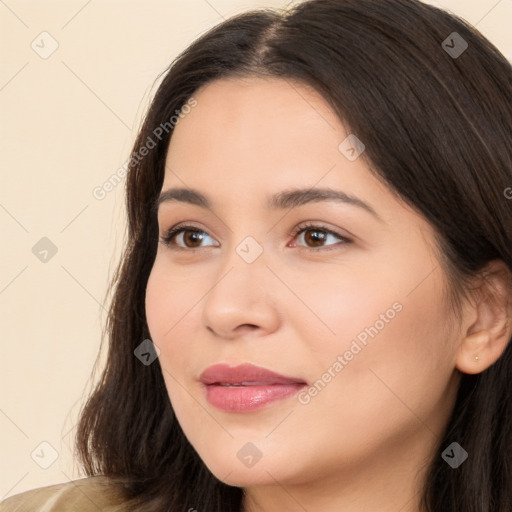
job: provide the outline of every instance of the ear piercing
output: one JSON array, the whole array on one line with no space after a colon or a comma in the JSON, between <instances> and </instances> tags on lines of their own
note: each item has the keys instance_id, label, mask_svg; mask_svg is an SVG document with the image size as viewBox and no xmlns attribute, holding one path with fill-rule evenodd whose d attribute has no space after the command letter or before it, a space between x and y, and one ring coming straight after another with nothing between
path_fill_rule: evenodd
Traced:
<instances>
[{"instance_id":1,"label":"ear piercing","mask_svg":"<svg viewBox=\"0 0 512 512\"><path fill-rule=\"evenodd\" d=\"M477 354L475 357L475 360L479 361L477 360L479 360L479 356Z\"/></svg>"}]
</instances>

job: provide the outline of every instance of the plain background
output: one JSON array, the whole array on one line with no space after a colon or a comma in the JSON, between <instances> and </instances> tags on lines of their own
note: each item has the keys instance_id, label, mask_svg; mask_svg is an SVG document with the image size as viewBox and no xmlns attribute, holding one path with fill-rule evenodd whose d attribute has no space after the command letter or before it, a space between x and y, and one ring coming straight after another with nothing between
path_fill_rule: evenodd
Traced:
<instances>
[{"instance_id":1,"label":"plain background","mask_svg":"<svg viewBox=\"0 0 512 512\"><path fill-rule=\"evenodd\" d=\"M287 0L178 0L164 1L64 0L56 1L0 0L0 120L1 168L0 207L1 250L0 281L0 326L2 339L0 363L0 499L36 487L82 477L73 459L73 440L78 412L97 375L91 373L100 347L107 284L119 258L125 233L124 180L100 201L93 196L93 189L101 185L126 162L143 115L155 88L157 77L188 44L209 28L233 14L256 7L283 7ZM445 8L471 22L512 61L512 0L443 0L428 2ZM58 252L36 255L32 247L45 250L46 236ZM58 48L49 56L45 55L57 44Z\"/></svg>"}]
</instances>

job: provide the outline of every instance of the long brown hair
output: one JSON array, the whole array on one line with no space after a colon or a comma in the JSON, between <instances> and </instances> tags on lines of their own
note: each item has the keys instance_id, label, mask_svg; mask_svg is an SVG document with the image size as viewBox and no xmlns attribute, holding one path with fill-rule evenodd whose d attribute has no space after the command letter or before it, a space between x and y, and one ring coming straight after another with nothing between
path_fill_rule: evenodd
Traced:
<instances>
[{"instance_id":1,"label":"long brown hair","mask_svg":"<svg viewBox=\"0 0 512 512\"><path fill-rule=\"evenodd\" d=\"M81 413L76 442L77 454L87 475L103 474L122 482L127 499L133 497L133 510L156 511L183 511L193 507L210 512L240 512L244 489L224 484L211 474L182 432L169 400L158 360L145 367L134 355L134 349L149 336L145 315L145 288L157 250L158 228L154 204L163 184L165 160L172 128L155 138L155 129L173 117L200 87L216 79L232 76L262 75L298 81L313 87L327 100L344 124L367 146L364 154L377 178L435 227L438 252L451 285L451 302L455 316L460 314L460 299L469 293L468 283L493 259L501 259L512 270L512 205L503 192L512 185L512 66L502 54L470 24L456 16L416 0L308 0L288 10L264 9L236 15L203 34L170 65L153 99L135 143L126 182L128 236L123 256L110 285L114 292L107 321L108 359L100 380ZM422 494L422 507L428 512L510 512L512 506L512 346L510 342L499 360L480 375L463 374L454 410L430 467ZM455 471L441 457L442 450L456 440L471 456ZM139 153L150 137L157 144L141 159Z\"/></svg>"}]
</instances>

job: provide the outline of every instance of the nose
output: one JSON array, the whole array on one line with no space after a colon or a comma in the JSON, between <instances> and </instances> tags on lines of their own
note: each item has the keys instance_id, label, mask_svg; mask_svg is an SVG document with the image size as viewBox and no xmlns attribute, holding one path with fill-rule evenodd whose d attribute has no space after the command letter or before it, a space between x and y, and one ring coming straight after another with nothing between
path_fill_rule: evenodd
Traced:
<instances>
[{"instance_id":1,"label":"nose","mask_svg":"<svg viewBox=\"0 0 512 512\"><path fill-rule=\"evenodd\" d=\"M272 332L278 328L279 318L277 307L277 294L271 290L276 290L276 278L268 268L263 254L249 264L233 249L224 262L203 302L202 320L207 329L217 336L227 339L235 339L242 336L261 336Z\"/></svg>"}]
</instances>

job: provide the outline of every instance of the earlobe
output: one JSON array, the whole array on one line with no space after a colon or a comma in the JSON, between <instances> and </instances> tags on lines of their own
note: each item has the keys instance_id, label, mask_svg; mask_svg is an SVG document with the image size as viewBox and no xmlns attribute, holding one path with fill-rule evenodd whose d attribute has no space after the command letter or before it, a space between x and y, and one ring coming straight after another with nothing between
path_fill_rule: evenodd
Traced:
<instances>
[{"instance_id":1,"label":"earlobe","mask_svg":"<svg viewBox=\"0 0 512 512\"><path fill-rule=\"evenodd\" d=\"M500 260L493 260L486 268L485 275L478 293L479 298L473 306L472 315L476 314L476 319L470 326L464 336L460 341L456 358L456 366L461 372L469 374L477 374L483 372L497 361L505 350L512 336L512 328L510 272L504 262Z\"/></svg>"},{"instance_id":2,"label":"earlobe","mask_svg":"<svg viewBox=\"0 0 512 512\"><path fill-rule=\"evenodd\" d=\"M488 333L484 331L467 336L461 341L458 352L456 362L457 369L463 373L470 374L478 374L485 370L494 363L497 358L494 359L491 353Z\"/></svg>"}]
</instances>

